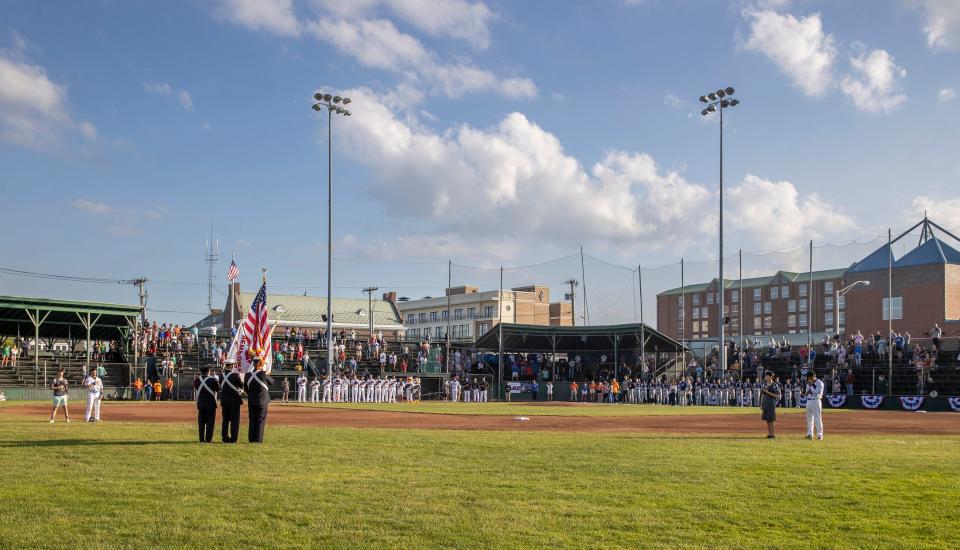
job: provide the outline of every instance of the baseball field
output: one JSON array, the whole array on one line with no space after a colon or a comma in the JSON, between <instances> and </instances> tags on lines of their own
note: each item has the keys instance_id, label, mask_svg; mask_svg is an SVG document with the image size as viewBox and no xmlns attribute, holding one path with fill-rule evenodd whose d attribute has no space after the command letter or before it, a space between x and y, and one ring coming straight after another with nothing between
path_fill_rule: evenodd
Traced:
<instances>
[{"instance_id":1,"label":"baseball field","mask_svg":"<svg viewBox=\"0 0 960 550\"><path fill-rule=\"evenodd\" d=\"M198 444L193 403L105 403L102 423L83 423L80 402L72 406L74 422L49 424L47 404L0 402L0 453L7 472L0 486L0 548L136 548L150 547L257 548L528 548L955 548L960 547L960 476L960 415L953 413L908 413L876 411L825 411L826 439L805 441L802 411L781 413L777 440L767 440L757 409L541 404L271 405L265 445L246 444L244 427L239 445Z\"/></svg>"}]
</instances>

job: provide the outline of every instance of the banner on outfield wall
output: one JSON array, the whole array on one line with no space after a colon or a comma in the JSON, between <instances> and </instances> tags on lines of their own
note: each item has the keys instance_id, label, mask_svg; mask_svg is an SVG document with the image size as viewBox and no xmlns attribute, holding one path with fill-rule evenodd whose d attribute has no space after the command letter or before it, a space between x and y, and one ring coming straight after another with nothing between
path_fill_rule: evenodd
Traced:
<instances>
[{"instance_id":1,"label":"banner on outfield wall","mask_svg":"<svg viewBox=\"0 0 960 550\"><path fill-rule=\"evenodd\" d=\"M827 396L828 404L833 408L839 408L843 406L846 402L847 398L847 394L832 394Z\"/></svg>"},{"instance_id":2,"label":"banner on outfield wall","mask_svg":"<svg viewBox=\"0 0 960 550\"><path fill-rule=\"evenodd\" d=\"M900 396L900 402L903 409L909 411L914 411L919 410L922 406L924 401L924 397L920 396Z\"/></svg>"},{"instance_id":3,"label":"banner on outfield wall","mask_svg":"<svg viewBox=\"0 0 960 550\"><path fill-rule=\"evenodd\" d=\"M949 397L948 400L949 405L952 410L956 412L960 412L960 397Z\"/></svg>"},{"instance_id":4,"label":"banner on outfield wall","mask_svg":"<svg viewBox=\"0 0 960 550\"><path fill-rule=\"evenodd\" d=\"M883 404L884 400L884 396L880 395L861 395L861 402L864 408L869 409L877 409Z\"/></svg>"},{"instance_id":5,"label":"banner on outfield wall","mask_svg":"<svg viewBox=\"0 0 960 550\"><path fill-rule=\"evenodd\" d=\"M532 392L532 383L518 382L508 382L508 386L510 394L527 393Z\"/></svg>"}]
</instances>

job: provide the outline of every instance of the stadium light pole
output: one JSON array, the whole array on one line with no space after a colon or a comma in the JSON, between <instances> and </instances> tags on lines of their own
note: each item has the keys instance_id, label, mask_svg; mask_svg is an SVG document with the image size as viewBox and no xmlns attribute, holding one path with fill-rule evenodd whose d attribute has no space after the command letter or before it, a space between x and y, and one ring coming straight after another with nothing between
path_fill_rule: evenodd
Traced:
<instances>
[{"instance_id":1,"label":"stadium light pole","mask_svg":"<svg viewBox=\"0 0 960 550\"><path fill-rule=\"evenodd\" d=\"M352 102L349 98L317 92L313 95L315 102L312 106L313 111L319 112L326 108L328 115L328 242L327 265L327 314L326 325L327 347L327 375L328 379L332 378L333 355L332 308L332 223L332 203L333 199L332 192L332 115L336 113L345 116L351 116L351 112L343 107Z\"/></svg>"},{"instance_id":2,"label":"stadium light pole","mask_svg":"<svg viewBox=\"0 0 960 550\"><path fill-rule=\"evenodd\" d=\"M725 286L723 270L723 110L737 106L740 101L731 97L735 91L733 87L727 87L705 95L700 96L699 100L708 106L701 112L701 116L707 116L714 112L719 112L720 122L720 135L719 192L719 317L719 345L718 352L721 372L725 377L727 368L727 357L725 345Z\"/></svg>"}]
</instances>

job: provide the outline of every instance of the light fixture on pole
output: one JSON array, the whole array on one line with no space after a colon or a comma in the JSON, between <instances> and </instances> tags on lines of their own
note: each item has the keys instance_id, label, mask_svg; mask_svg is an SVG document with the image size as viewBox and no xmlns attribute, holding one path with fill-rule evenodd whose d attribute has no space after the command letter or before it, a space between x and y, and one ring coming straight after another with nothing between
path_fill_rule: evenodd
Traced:
<instances>
[{"instance_id":1,"label":"light fixture on pole","mask_svg":"<svg viewBox=\"0 0 960 550\"><path fill-rule=\"evenodd\" d=\"M328 115L328 239L327 262L327 303L326 326L327 350L327 375L328 379L332 377L332 369L334 360L333 351L332 304L332 211L332 114L351 116L351 112L343 107L351 103L349 98L317 92L313 96L315 103L311 106L314 111L319 112L326 108Z\"/></svg>"},{"instance_id":2,"label":"light fixture on pole","mask_svg":"<svg viewBox=\"0 0 960 550\"><path fill-rule=\"evenodd\" d=\"M865 286L870 286L870 281L864 280L856 281L849 285L841 289L836 290L834 304L834 333L839 343L840 337L839 327L840 299L851 290L858 285L862 284Z\"/></svg>"},{"instance_id":3,"label":"light fixture on pole","mask_svg":"<svg viewBox=\"0 0 960 550\"><path fill-rule=\"evenodd\" d=\"M725 375L727 368L727 357L725 341L725 324L727 320L725 312L725 283L723 271L723 113L725 109L737 106L740 102L732 97L735 91L733 87L727 87L702 96L698 99L707 106L701 111L701 115L706 116L719 111L720 121L720 140L719 203L719 292L719 342L718 351L721 372Z\"/></svg>"}]
</instances>

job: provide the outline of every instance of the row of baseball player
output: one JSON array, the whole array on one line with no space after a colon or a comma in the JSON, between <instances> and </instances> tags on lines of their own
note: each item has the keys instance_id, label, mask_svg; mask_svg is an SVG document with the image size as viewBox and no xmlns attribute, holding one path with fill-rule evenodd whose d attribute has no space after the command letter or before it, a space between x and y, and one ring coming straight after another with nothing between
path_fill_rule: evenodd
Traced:
<instances>
[{"instance_id":1,"label":"row of baseball player","mask_svg":"<svg viewBox=\"0 0 960 550\"><path fill-rule=\"evenodd\" d=\"M380 403L411 402L420 400L422 387L419 377L398 378L392 377L375 378L371 376L364 378L353 376L314 377L308 382L307 377L301 374L296 380L297 402L307 402L309 393L309 402L322 402ZM283 402L289 402L290 379L285 378L282 383L283 395Z\"/></svg>"},{"instance_id":2,"label":"row of baseball player","mask_svg":"<svg viewBox=\"0 0 960 550\"><path fill-rule=\"evenodd\" d=\"M488 393L489 389L486 380L479 378L469 379L461 383L458 376L453 376L446 384L446 393L447 397L451 402L478 403L483 403L488 402Z\"/></svg>"},{"instance_id":3,"label":"row of baseball player","mask_svg":"<svg viewBox=\"0 0 960 550\"><path fill-rule=\"evenodd\" d=\"M657 381L649 383L638 379L627 381L623 386L626 393L626 403L649 403L685 406L725 406L760 407L763 383L759 381L729 379L712 382L701 382L689 378L678 381ZM793 383L791 379L781 384L777 378L776 382L782 391L777 407L798 408L803 406L802 397L806 385L799 382Z\"/></svg>"}]
</instances>

